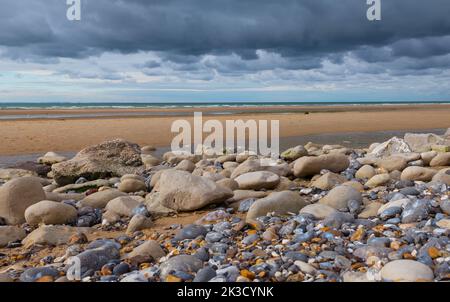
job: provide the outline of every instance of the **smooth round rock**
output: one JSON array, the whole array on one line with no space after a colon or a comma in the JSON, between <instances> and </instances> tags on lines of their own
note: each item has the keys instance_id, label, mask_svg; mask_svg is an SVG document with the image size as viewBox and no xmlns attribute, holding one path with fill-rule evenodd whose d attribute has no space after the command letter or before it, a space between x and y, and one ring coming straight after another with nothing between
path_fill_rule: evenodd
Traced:
<instances>
[{"instance_id":1,"label":"smooth round rock","mask_svg":"<svg viewBox=\"0 0 450 302\"><path fill-rule=\"evenodd\" d=\"M77 210L72 206L64 203L45 200L43 200L27 208L25 212L25 218L28 224L33 225L37 225L43 223L49 225L54 225L65 224L76 220L77 216Z\"/></svg>"},{"instance_id":2,"label":"smooth round rock","mask_svg":"<svg viewBox=\"0 0 450 302\"><path fill-rule=\"evenodd\" d=\"M433 281L434 277L433 271L426 265L416 261L410 260L396 260L386 264L381 271L381 276L384 281L407 282L429 281Z\"/></svg>"},{"instance_id":3,"label":"smooth round rock","mask_svg":"<svg viewBox=\"0 0 450 302\"><path fill-rule=\"evenodd\" d=\"M346 186L341 185L336 187L330 191L327 195L320 200L319 203L327 205L339 210L347 207L348 200L362 201L362 194L352 187Z\"/></svg>"}]
</instances>

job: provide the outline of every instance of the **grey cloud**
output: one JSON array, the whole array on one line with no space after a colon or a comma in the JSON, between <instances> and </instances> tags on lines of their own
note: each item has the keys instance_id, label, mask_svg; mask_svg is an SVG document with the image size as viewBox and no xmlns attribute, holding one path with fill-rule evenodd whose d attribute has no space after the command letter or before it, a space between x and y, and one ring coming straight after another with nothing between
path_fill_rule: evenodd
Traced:
<instances>
[{"instance_id":1,"label":"grey cloud","mask_svg":"<svg viewBox=\"0 0 450 302\"><path fill-rule=\"evenodd\" d=\"M321 69L324 59L336 64L342 64L345 56L349 54L367 63L394 63L391 68L409 71L430 68L438 68L437 59L430 58L450 54L450 0L383 0L382 22L369 22L366 18L366 0L286 0L282 1L266 0L131 0L82 0L82 21L69 23L65 15L67 7L64 0L3 0L0 15L0 46L6 49L1 55L18 60L30 60L36 62L56 63L59 58L82 58L100 55L106 52L116 52L127 54L151 51L156 53L161 61L146 61L140 67L144 69L165 68L180 72L203 71L205 79L210 79L215 71L231 76L274 69L295 70ZM360 69L368 73L381 73L385 68L372 66ZM399 61L403 57L416 59L410 68ZM258 56L259 50L280 56L276 59ZM213 59L203 61L206 55L213 55ZM203 78L198 73L192 77Z\"/></svg>"}]
</instances>

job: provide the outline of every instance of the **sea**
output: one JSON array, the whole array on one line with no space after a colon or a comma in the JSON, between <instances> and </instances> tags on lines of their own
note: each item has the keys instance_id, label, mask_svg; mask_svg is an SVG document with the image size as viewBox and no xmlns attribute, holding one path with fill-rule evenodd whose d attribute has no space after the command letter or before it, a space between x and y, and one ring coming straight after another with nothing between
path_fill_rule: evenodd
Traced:
<instances>
[{"instance_id":1,"label":"sea","mask_svg":"<svg viewBox=\"0 0 450 302\"><path fill-rule=\"evenodd\" d=\"M184 108L207 107L243 107L264 106L268 107L279 106L328 106L351 105L400 105L423 104L450 104L450 101L364 101L359 102L351 101L331 101L309 102L279 102L276 101L272 102L179 102L175 103L141 102L0 102L0 110L5 109L122 109L145 108L154 108L158 109L171 108Z\"/></svg>"},{"instance_id":2,"label":"sea","mask_svg":"<svg viewBox=\"0 0 450 302\"><path fill-rule=\"evenodd\" d=\"M42 119L89 118L136 116L182 116L186 115L186 111L191 111L197 108L213 108L217 110L208 111L208 115L221 115L245 113L251 113L248 108L256 107L255 112L266 106L267 112L280 113L290 113L299 112L299 110L286 110L286 107L302 106L301 112L305 111L309 106L317 108L317 106L327 108L331 110L336 106L343 106L379 105L388 106L393 105L397 106L402 105L406 106L410 105L431 104L450 104L450 102L429 102L404 102L400 101L390 102L356 102L352 101L342 102L335 102L323 101L321 102L188 102L166 103L124 102L114 102L110 103L106 102L0 102L0 120ZM86 109L97 110L94 112L74 112L78 109ZM129 111L129 109L153 109L150 111ZM48 112L31 112L25 110L48 110ZM20 111L9 114L8 110L18 110ZM184 109L186 110L175 111L170 109ZM108 109L116 109L112 111Z\"/></svg>"}]
</instances>

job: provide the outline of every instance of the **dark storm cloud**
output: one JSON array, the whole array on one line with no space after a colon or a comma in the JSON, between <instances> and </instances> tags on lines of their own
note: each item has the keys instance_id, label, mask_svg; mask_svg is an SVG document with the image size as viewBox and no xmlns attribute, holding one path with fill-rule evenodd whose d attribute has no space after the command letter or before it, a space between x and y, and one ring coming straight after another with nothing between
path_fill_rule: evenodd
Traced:
<instances>
[{"instance_id":1,"label":"dark storm cloud","mask_svg":"<svg viewBox=\"0 0 450 302\"><path fill-rule=\"evenodd\" d=\"M356 56L368 62L388 62L402 57L423 58L450 53L450 0L382 0L382 22L369 22L366 18L367 5L365 0L283 0L157 0L82 0L82 21L70 23L66 18L66 0L2 0L0 12L0 45L5 47L4 55L15 59L34 60L56 59L61 57L80 58L101 54L105 52L136 53L142 51L156 51L163 61L173 62L176 70L194 70L203 54L223 55L236 54L244 61L259 61L257 50L265 50L289 58L289 62L281 63L283 69L311 69L321 67L321 59L325 57L334 62L340 62L345 52L355 52ZM264 70L265 66L231 62L211 63L224 72L231 72L235 69ZM148 68L158 67L155 61ZM275 67L267 63L267 68Z\"/></svg>"}]
</instances>

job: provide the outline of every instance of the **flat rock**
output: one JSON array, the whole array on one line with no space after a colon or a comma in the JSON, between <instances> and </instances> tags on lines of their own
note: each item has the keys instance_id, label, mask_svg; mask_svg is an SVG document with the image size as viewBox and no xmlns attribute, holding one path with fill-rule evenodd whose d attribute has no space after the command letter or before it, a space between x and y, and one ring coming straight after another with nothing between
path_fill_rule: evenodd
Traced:
<instances>
[{"instance_id":1,"label":"flat rock","mask_svg":"<svg viewBox=\"0 0 450 302\"><path fill-rule=\"evenodd\" d=\"M251 172L243 174L239 176L234 179L238 184L240 189L258 190L263 189L272 189L276 187L280 182L280 178L277 174L267 171L257 171L255 172Z\"/></svg>"},{"instance_id":2,"label":"flat rock","mask_svg":"<svg viewBox=\"0 0 450 302\"><path fill-rule=\"evenodd\" d=\"M320 173L323 168L335 173L338 173L344 170L348 167L350 163L348 157L344 155L340 154L330 154L328 155L323 155L315 157L307 156L299 159L295 161L293 170L296 177L303 177L312 176Z\"/></svg>"},{"instance_id":3,"label":"flat rock","mask_svg":"<svg viewBox=\"0 0 450 302\"><path fill-rule=\"evenodd\" d=\"M59 193L49 192L45 192L46 197L45 200L49 200L59 202L67 200L73 200L77 201L81 200L85 198L85 196L84 194L74 193Z\"/></svg>"},{"instance_id":4,"label":"flat rock","mask_svg":"<svg viewBox=\"0 0 450 302\"><path fill-rule=\"evenodd\" d=\"M58 184L63 185L75 182L78 178L83 177L89 180L113 176L121 176L127 174L139 174L143 169L143 163L141 159L141 151L139 146L121 139L117 139L108 141L92 146L86 148L82 150L73 158L67 161L52 165L52 172L55 180Z\"/></svg>"},{"instance_id":5,"label":"flat rock","mask_svg":"<svg viewBox=\"0 0 450 302\"><path fill-rule=\"evenodd\" d=\"M103 179L96 179L98 180L94 180L81 183L74 184L70 184L57 188L52 191L55 193L64 193L68 191L86 191L93 188L97 188L110 185L110 181Z\"/></svg>"}]
</instances>

